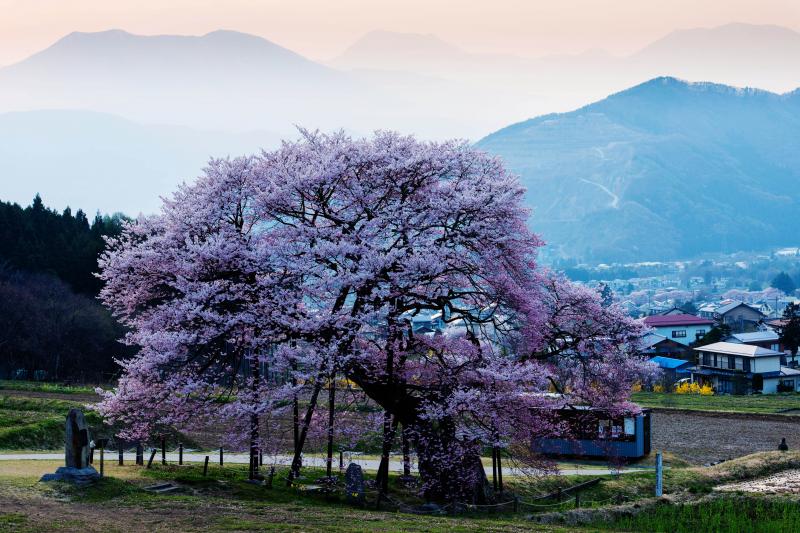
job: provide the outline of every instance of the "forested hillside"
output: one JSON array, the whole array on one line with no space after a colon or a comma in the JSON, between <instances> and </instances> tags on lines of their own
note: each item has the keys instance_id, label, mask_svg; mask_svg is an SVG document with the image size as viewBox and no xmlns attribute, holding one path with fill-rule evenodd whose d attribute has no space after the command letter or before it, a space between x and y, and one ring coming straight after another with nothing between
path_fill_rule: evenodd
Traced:
<instances>
[{"instance_id":1,"label":"forested hillside","mask_svg":"<svg viewBox=\"0 0 800 533\"><path fill-rule=\"evenodd\" d=\"M104 246L104 236L119 234L123 219L122 215L94 217L91 223L83 211L79 210L74 213L68 208L59 213L45 207L38 194L30 206L24 208L13 203L0 203L0 378L100 380L114 372L113 358L125 354L125 348L115 341L123 334L123 329L95 298L102 284L93 274L97 269L97 259Z\"/></svg>"},{"instance_id":2,"label":"forested hillside","mask_svg":"<svg viewBox=\"0 0 800 533\"><path fill-rule=\"evenodd\" d=\"M527 188L527 203L533 208L532 227L543 235L554 255L592 261L615 262L687 258L709 252L728 252L794 245L800 226L797 215L800 204L800 90L782 95L709 83L691 83L667 77L655 79L570 113L546 115L510 126L483 139L477 146L502 157Z\"/></svg>"}]
</instances>

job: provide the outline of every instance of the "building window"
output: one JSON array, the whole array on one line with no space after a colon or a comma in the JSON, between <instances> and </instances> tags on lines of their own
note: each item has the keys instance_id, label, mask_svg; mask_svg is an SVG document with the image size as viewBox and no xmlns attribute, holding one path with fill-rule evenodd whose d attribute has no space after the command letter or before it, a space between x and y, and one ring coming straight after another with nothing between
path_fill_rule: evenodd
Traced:
<instances>
[{"instance_id":1,"label":"building window","mask_svg":"<svg viewBox=\"0 0 800 533\"><path fill-rule=\"evenodd\" d=\"M672 338L685 338L686 336L686 330L673 330L672 333Z\"/></svg>"},{"instance_id":2,"label":"building window","mask_svg":"<svg viewBox=\"0 0 800 533\"><path fill-rule=\"evenodd\" d=\"M705 332L706 333L704 329L697 329L695 335L698 340L705 336Z\"/></svg>"},{"instance_id":3,"label":"building window","mask_svg":"<svg viewBox=\"0 0 800 533\"><path fill-rule=\"evenodd\" d=\"M748 374L751 370L751 367L750 360L746 358L744 358L743 361L743 368L744 372L748 372Z\"/></svg>"},{"instance_id":4,"label":"building window","mask_svg":"<svg viewBox=\"0 0 800 533\"><path fill-rule=\"evenodd\" d=\"M777 388L777 392L795 392L795 380L780 380Z\"/></svg>"},{"instance_id":5,"label":"building window","mask_svg":"<svg viewBox=\"0 0 800 533\"><path fill-rule=\"evenodd\" d=\"M728 369L735 369L736 367L735 361L735 357L733 356L728 356Z\"/></svg>"},{"instance_id":6,"label":"building window","mask_svg":"<svg viewBox=\"0 0 800 533\"><path fill-rule=\"evenodd\" d=\"M706 366L711 366L711 354L709 353L703 353L702 356L702 364Z\"/></svg>"}]
</instances>

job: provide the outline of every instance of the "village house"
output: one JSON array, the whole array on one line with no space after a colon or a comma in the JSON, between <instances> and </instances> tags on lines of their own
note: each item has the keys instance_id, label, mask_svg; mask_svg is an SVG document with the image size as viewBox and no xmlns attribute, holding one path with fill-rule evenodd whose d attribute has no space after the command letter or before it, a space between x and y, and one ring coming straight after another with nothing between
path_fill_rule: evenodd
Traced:
<instances>
[{"instance_id":1,"label":"village house","mask_svg":"<svg viewBox=\"0 0 800 533\"><path fill-rule=\"evenodd\" d=\"M764 393L793 392L800 390L800 370L780 365L783 353L758 346L725 342L719 342L693 349L697 355L696 367L692 372L692 380L702 384L711 384L717 393L746 394L756 392Z\"/></svg>"},{"instance_id":2,"label":"village house","mask_svg":"<svg viewBox=\"0 0 800 533\"><path fill-rule=\"evenodd\" d=\"M721 324L727 325L734 332L745 332L757 330L759 323L763 321L766 317L762 312L752 306L740 301L726 301L718 305L707 305L700 308L699 313L702 318L712 319Z\"/></svg>"},{"instance_id":3,"label":"village house","mask_svg":"<svg viewBox=\"0 0 800 533\"><path fill-rule=\"evenodd\" d=\"M694 367L692 363L683 359L679 359L658 355L649 360L661 369L662 375L661 382L669 391L679 379L690 378Z\"/></svg>"},{"instance_id":4,"label":"village house","mask_svg":"<svg viewBox=\"0 0 800 533\"><path fill-rule=\"evenodd\" d=\"M687 346L702 338L715 325L713 320L683 313L678 314L670 314L649 316L643 319L646 326L653 329L655 334L660 335L677 343Z\"/></svg>"},{"instance_id":5,"label":"village house","mask_svg":"<svg viewBox=\"0 0 800 533\"><path fill-rule=\"evenodd\" d=\"M775 351L782 352L779 334L770 329L751 332L733 334L724 341L739 344L744 344L766 348Z\"/></svg>"},{"instance_id":6,"label":"village house","mask_svg":"<svg viewBox=\"0 0 800 533\"><path fill-rule=\"evenodd\" d=\"M687 360L692 357L688 346L677 342L657 333L648 333L642 339L641 346L642 352L648 355L657 356L657 355L670 357Z\"/></svg>"}]
</instances>

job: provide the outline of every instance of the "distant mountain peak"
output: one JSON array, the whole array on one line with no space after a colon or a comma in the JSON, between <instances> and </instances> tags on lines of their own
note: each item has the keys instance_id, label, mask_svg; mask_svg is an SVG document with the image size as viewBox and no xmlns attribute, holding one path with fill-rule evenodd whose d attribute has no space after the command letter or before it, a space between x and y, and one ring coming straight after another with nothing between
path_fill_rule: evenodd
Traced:
<instances>
[{"instance_id":1,"label":"distant mountain peak","mask_svg":"<svg viewBox=\"0 0 800 533\"><path fill-rule=\"evenodd\" d=\"M800 107L795 99L800 91L783 94L706 82L690 82L669 76L657 77L572 112L542 116L504 128L478 142L479 147L504 158L510 169L518 173L531 194L527 197L534 214L532 224L562 255L604 261L623 261L649 259L675 259L712 251L751 250L790 242L800 227L794 214L800 206L800 158L795 145L800 133Z\"/></svg>"},{"instance_id":2,"label":"distant mountain peak","mask_svg":"<svg viewBox=\"0 0 800 533\"><path fill-rule=\"evenodd\" d=\"M763 89L751 87L737 87L729 85L707 81L690 81L671 76L659 76L610 96L612 98L620 95L631 94L642 92L656 92L667 88L690 92L701 92L741 96L754 95L760 95L778 97L778 94Z\"/></svg>"},{"instance_id":3,"label":"distant mountain peak","mask_svg":"<svg viewBox=\"0 0 800 533\"><path fill-rule=\"evenodd\" d=\"M373 47L377 46L383 48L391 47L395 51L403 51L407 52L416 51L434 51L454 53L465 53L457 47L443 40L434 34L429 33L397 32L382 30L374 30L365 34L347 49L350 50L356 50L363 47Z\"/></svg>"},{"instance_id":4,"label":"distant mountain peak","mask_svg":"<svg viewBox=\"0 0 800 533\"><path fill-rule=\"evenodd\" d=\"M456 46L446 42L434 34L406 33L377 30L364 35L356 41L339 56L331 61L332 65L343 68L405 70L414 71L418 69L424 72L435 72L444 67L470 61L471 55Z\"/></svg>"},{"instance_id":5,"label":"distant mountain peak","mask_svg":"<svg viewBox=\"0 0 800 533\"><path fill-rule=\"evenodd\" d=\"M93 61L101 61L104 65L117 60L141 62L154 62L171 60L179 65L186 61L196 61L206 57L214 56L220 61L240 61L244 58L256 61L277 60L285 64L293 63L297 66L328 70L290 50L259 36L226 29L217 30L201 35L139 35L120 29L110 29L96 32L73 32L63 37L47 48L12 66L14 68L29 66L40 69L53 69L64 68L67 64L75 66L91 65Z\"/></svg>"},{"instance_id":6,"label":"distant mountain peak","mask_svg":"<svg viewBox=\"0 0 800 533\"><path fill-rule=\"evenodd\" d=\"M690 28L676 30L653 42L636 53L631 57L647 57L651 59L679 54L691 59L691 54L713 53L736 57L742 54L792 54L800 48L800 33L792 29L775 25L759 25L737 22L721 25L723 26Z\"/></svg>"}]
</instances>

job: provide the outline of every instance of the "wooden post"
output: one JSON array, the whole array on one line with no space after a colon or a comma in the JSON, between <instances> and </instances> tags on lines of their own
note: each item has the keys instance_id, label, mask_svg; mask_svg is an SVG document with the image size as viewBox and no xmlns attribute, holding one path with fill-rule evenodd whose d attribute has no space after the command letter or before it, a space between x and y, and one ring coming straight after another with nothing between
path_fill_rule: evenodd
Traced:
<instances>
[{"instance_id":1,"label":"wooden post","mask_svg":"<svg viewBox=\"0 0 800 533\"><path fill-rule=\"evenodd\" d=\"M578 491L576 491L575 496L575 507L576 509L580 508L580 492Z\"/></svg>"},{"instance_id":2,"label":"wooden post","mask_svg":"<svg viewBox=\"0 0 800 533\"><path fill-rule=\"evenodd\" d=\"M408 432L405 426L402 429L401 437L403 460L403 476L407 478L411 476L410 446Z\"/></svg>"},{"instance_id":3,"label":"wooden post","mask_svg":"<svg viewBox=\"0 0 800 533\"><path fill-rule=\"evenodd\" d=\"M495 492L498 491L497 474L497 450L496 446L492 446L492 478L493 488Z\"/></svg>"},{"instance_id":4,"label":"wooden post","mask_svg":"<svg viewBox=\"0 0 800 533\"><path fill-rule=\"evenodd\" d=\"M222 466L223 466L224 460L224 456L223 447L220 447L219 452L219 465Z\"/></svg>"},{"instance_id":5,"label":"wooden post","mask_svg":"<svg viewBox=\"0 0 800 533\"><path fill-rule=\"evenodd\" d=\"M179 442L178 450L179 452L179 465L183 465L183 446L182 442Z\"/></svg>"},{"instance_id":6,"label":"wooden post","mask_svg":"<svg viewBox=\"0 0 800 533\"><path fill-rule=\"evenodd\" d=\"M259 448L258 457L258 462L259 466L263 466L263 450Z\"/></svg>"},{"instance_id":7,"label":"wooden post","mask_svg":"<svg viewBox=\"0 0 800 533\"><path fill-rule=\"evenodd\" d=\"M203 472L203 476L207 476L209 460L209 456L205 456Z\"/></svg>"},{"instance_id":8,"label":"wooden post","mask_svg":"<svg viewBox=\"0 0 800 533\"><path fill-rule=\"evenodd\" d=\"M89 462L89 464L93 464L94 452L95 448L94 447L90 447Z\"/></svg>"},{"instance_id":9,"label":"wooden post","mask_svg":"<svg viewBox=\"0 0 800 533\"><path fill-rule=\"evenodd\" d=\"M100 451L100 476L103 477L104 475L104 446L101 442Z\"/></svg>"},{"instance_id":10,"label":"wooden post","mask_svg":"<svg viewBox=\"0 0 800 533\"><path fill-rule=\"evenodd\" d=\"M498 486L500 494L502 495L504 489L503 485L502 464L502 460L501 458L502 454L500 449L498 447L497 454L497 460L498 482Z\"/></svg>"},{"instance_id":11,"label":"wooden post","mask_svg":"<svg viewBox=\"0 0 800 533\"><path fill-rule=\"evenodd\" d=\"M151 454L147 464L147 468L150 469L155 456L157 452L157 450L156 448L152 448Z\"/></svg>"},{"instance_id":12,"label":"wooden post","mask_svg":"<svg viewBox=\"0 0 800 533\"><path fill-rule=\"evenodd\" d=\"M136 459L135 461L136 465L143 466L144 464L144 448L141 442L137 442L136 453Z\"/></svg>"},{"instance_id":13,"label":"wooden post","mask_svg":"<svg viewBox=\"0 0 800 533\"><path fill-rule=\"evenodd\" d=\"M329 402L328 425L327 445L326 468L326 476L331 479L332 475L333 449L334 431L335 398L335 374L332 374L329 379Z\"/></svg>"},{"instance_id":14,"label":"wooden post","mask_svg":"<svg viewBox=\"0 0 800 533\"><path fill-rule=\"evenodd\" d=\"M655 496L660 498L663 494L663 466L662 453L658 452L656 455L656 475Z\"/></svg>"},{"instance_id":15,"label":"wooden post","mask_svg":"<svg viewBox=\"0 0 800 533\"><path fill-rule=\"evenodd\" d=\"M344 470L343 451L340 450L339 453L339 466L340 472Z\"/></svg>"},{"instance_id":16,"label":"wooden post","mask_svg":"<svg viewBox=\"0 0 800 533\"><path fill-rule=\"evenodd\" d=\"M161 445L161 459L162 465L166 465L166 455L165 457L166 449L166 435L162 434L160 443Z\"/></svg>"},{"instance_id":17,"label":"wooden post","mask_svg":"<svg viewBox=\"0 0 800 533\"><path fill-rule=\"evenodd\" d=\"M124 462L124 449L121 440L118 446L118 464L119 466L123 466Z\"/></svg>"}]
</instances>

